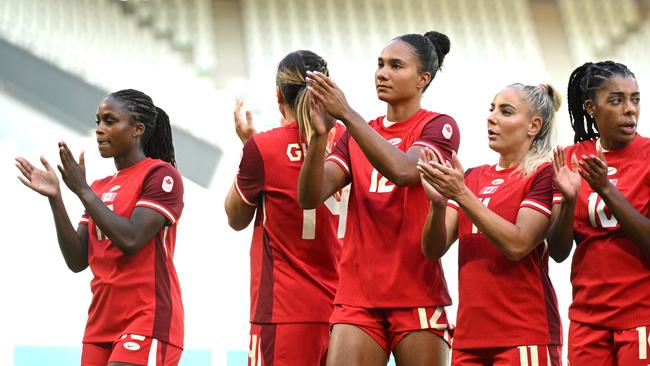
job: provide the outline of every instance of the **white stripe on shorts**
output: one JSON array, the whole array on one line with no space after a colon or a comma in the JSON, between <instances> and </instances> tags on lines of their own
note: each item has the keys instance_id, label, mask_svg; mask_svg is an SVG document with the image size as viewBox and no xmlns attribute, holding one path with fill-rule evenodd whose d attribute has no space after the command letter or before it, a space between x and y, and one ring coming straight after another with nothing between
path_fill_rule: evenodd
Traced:
<instances>
[{"instance_id":1,"label":"white stripe on shorts","mask_svg":"<svg viewBox=\"0 0 650 366\"><path fill-rule=\"evenodd\" d=\"M157 356L158 340L152 337L152 341L150 350L147 363L147 366L156 366Z\"/></svg>"}]
</instances>

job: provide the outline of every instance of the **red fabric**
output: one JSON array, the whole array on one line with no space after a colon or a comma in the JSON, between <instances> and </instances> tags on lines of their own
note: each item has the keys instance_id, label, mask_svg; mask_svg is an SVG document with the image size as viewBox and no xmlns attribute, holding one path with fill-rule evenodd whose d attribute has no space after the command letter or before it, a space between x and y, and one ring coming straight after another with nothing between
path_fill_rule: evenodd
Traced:
<instances>
[{"instance_id":1,"label":"red fabric","mask_svg":"<svg viewBox=\"0 0 650 366\"><path fill-rule=\"evenodd\" d=\"M251 262L251 295L250 322L257 323L326 322L332 310L332 304L338 281L338 265L341 248L339 237L343 236L345 228L344 214L347 207L347 194L340 203L333 197L314 211L300 208L297 201L297 190L298 178L304 157L304 148L296 122L255 135L245 145L236 182L238 191L244 200L257 207L250 252ZM337 126L337 136L342 135L343 129Z\"/></svg>"},{"instance_id":2,"label":"red fabric","mask_svg":"<svg viewBox=\"0 0 650 366\"><path fill-rule=\"evenodd\" d=\"M160 160L147 158L128 168L119 171L114 175L94 182L90 187L114 212L123 217L130 218L136 206L154 210L166 216L169 222L147 242L137 253L127 256L115 246L86 214L82 220L81 224L88 224L88 262L94 276L91 285L93 296L83 342L94 343L112 342L127 332L155 338L178 347L183 348L183 322L184 316L179 285L173 262L177 222L183 208L183 184L181 176L173 166Z\"/></svg>"},{"instance_id":3,"label":"red fabric","mask_svg":"<svg viewBox=\"0 0 650 366\"><path fill-rule=\"evenodd\" d=\"M510 347L521 345L561 345L561 327L556 296L548 274L548 253L543 242L518 262L512 262L483 234L479 232L465 213L460 209L458 225L459 247L459 306L453 347L463 349ZM480 166L469 171L465 178L465 184L490 210L510 222L515 224L518 211L523 208L530 208L548 216L552 202L552 170L549 164L544 164L528 177L520 176L513 168L497 171L494 166ZM486 338L485 331L489 330L490 336Z\"/></svg>"},{"instance_id":4,"label":"red fabric","mask_svg":"<svg viewBox=\"0 0 650 366\"><path fill-rule=\"evenodd\" d=\"M527 366L562 366L561 357L561 346L557 345L531 345L506 348L491 348L467 350L454 349L452 352L452 366L482 366L486 365L499 366L528 365ZM577 363L574 365L596 365L589 363Z\"/></svg>"},{"instance_id":5,"label":"red fabric","mask_svg":"<svg viewBox=\"0 0 650 366\"><path fill-rule=\"evenodd\" d=\"M111 362L115 362L126 363L136 365L147 365L152 364L164 366L174 366L178 365L182 353L182 349L161 341L135 334L125 334L113 343L104 344L88 343L83 343L81 366L104 366ZM155 345L156 351L152 353L150 349Z\"/></svg>"},{"instance_id":6,"label":"red fabric","mask_svg":"<svg viewBox=\"0 0 650 366\"><path fill-rule=\"evenodd\" d=\"M632 366L647 366L650 362L650 341L649 336L650 326L643 326L622 330L609 330L572 321L569 328L569 340L568 359L571 365L615 366L619 365Z\"/></svg>"},{"instance_id":7,"label":"red fabric","mask_svg":"<svg viewBox=\"0 0 650 366\"><path fill-rule=\"evenodd\" d=\"M610 329L630 329L642 324L650 318L650 292L647 287L650 282L650 259L641 252L640 247L625 234L616 220L597 193L592 190L586 181L583 179L575 210L574 233L577 247L573 256L571 279L573 287L573 302L569 309L569 318L574 321ZM650 139L638 136L623 150L603 152L611 172L609 178L637 211L647 217L649 212L650 194ZM582 155L597 155L595 141L585 141L567 148L567 160L574 152L580 161ZM555 202L561 201L561 196L556 193Z\"/></svg>"},{"instance_id":8,"label":"red fabric","mask_svg":"<svg viewBox=\"0 0 650 366\"><path fill-rule=\"evenodd\" d=\"M428 201L420 183L406 187L398 187L376 172L354 139L348 138L339 142L327 160L335 162L348 174L351 184L347 231L342 254L339 290L334 303L369 308L413 307L447 305L451 303L440 261L429 261L422 255L420 247L421 231L428 212ZM421 146L421 142L434 146L445 159L450 159L452 150L457 150L460 138L457 126L451 117L421 110L410 118L387 127L383 123L384 117L371 121L370 126L384 138L405 152L414 145ZM449 140L443 136L443 127L452 129ZM439 136L434 140L424 140L423 136ZM437 129L438 133L431 133L429 129Z\"/></svg>"},{"instance_id":9,"label":"red fabric","mask_svg":"<svg viewBox=\"0 0 650 366\"><path fill-rule=\"evenodd\" d=\"M326 362L329 340L329 325L325 323L290 323L288 324L251 324L248 362L248 366L286 366L303 365L324 366Z\"/></svg>"},{"instance_id":10,"label":"red fabric","mask_svg":"<svg viewBox=\"0 0 650 366\"><path fill-rule=\"evenodd\" d=\"M411 332L425 330L437 335L450 344L453 333L453 328L448 321L446 313L443 307L399 308L373 309L360 308L343 305L336 305L330 320L330 324L350 324L359 328L371 336L380 347L389 355L401 340Z\"/></svg>"}]
</instances>

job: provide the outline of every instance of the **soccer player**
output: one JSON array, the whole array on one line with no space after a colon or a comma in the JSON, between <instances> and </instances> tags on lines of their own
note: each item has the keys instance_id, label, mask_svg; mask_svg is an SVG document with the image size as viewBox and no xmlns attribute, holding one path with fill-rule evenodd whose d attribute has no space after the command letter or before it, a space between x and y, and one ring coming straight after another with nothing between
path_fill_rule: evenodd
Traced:
<instances>
[{"instance_id":1,"label":"soccer player","mask_svg":"<svg viewBox=\"0 0 650 366\"><path fill-rule=\"evenodd\" d=\"M150 97L137 90L122 90L108 95L98 107L96 135L101 157L114 159L117 172L88 186L86 182L83 152L77 163L65 142L58 143L61 163L58 167L65 185L78 197L86 209L75 232L63 203L58 179L54 170L42 156L41 161L45 170L38 169L22 157L16 158L18 168L23 176L19 178L24 185L49 198L60 248L67 265L74 272L79 272L90 266L93 273L91 288L93 296L89 311L83 342L81 365L95 366L140 365L178 365L183 345L184 314L179 285L173 262L177 224L183 208L183 182L176 168L169 118L164 111L154 105Z\"/></svg>"},{"instance_id":2,"label":"soccer player","mask_svg":"<svg viewBox=\"0 0 650 366\"><path fill-rule=\"evenodd\" d=\"M560 262L569 256L575 239L576 247L572 263L571 280L573 287L573 301L569 309L570 318L568 359L571 365L647 365L650 361L648 357L650 322L650 210L650 139L640 136L636 129L640 112L640 93L634 74L624 65L610 61L587 63L575 69L570 78L568 88L568 105L576 144L565 149L557 148L554 158L554 175L559 192L554 196L553 221L548 237L552 257Z\"/></svg>"},{"instance_id":3,"label":"soccer player","mask_svg":"<svg viewBox=\"0 0 650 366\"><path fill-rule=\"evenodd\" d=\"M290 53L279 63L276 79L278 104L287 124L269 131L255 134L250 114L245 125L239 115L241 104L237 104L235 114L237 131L242 141L246 140L237 177L226 198L225 207L230 226L237 231L247 227L256 213L250 252L251 260L251 289L249 365L319 365L325 362L329 338L328 319L332 311L334 294L338 283L338 272L341 244L339 239L345 234L347 199L346 191L337 198L330 197L315 209L303 210L297 203L297 183L308 141L313 133L310 121L313 113L305 79L307 70L328 74L327 64L321 57L310 51L301 50ZM336 137L342 133L341 129L333 129L328 137L328 146L332 145Z\"/></svg>"},{"instance_id":4,"label":"soccer player","mask_svg":"<svg viewBox=\"0 0 650 366\"><path fill-rule=\"evenodd\" d=\"M452 151L458 150L460 138L456 122L449 116L421 109L421 96L433 79L450 47L449 39L441 33L430 32L425 35L409 34L395 38L381 52L375 74L376 91L379 99L387 103L387 114L368 123L348 105L344 95L331 79L321 73L309 73L310 93L331 116L343 122L348 129L325 162L326 133L333 123L314 118L315 131L300 175L299 200L304 208L316 207L334 192L351 182L348 228L344 241L339 286L331 319L332 329L327 365L384 365L392 351L399 365L445 365L448 359L449 345L449 325L443 307L451 303L440 262L427 260L419 251L421 229L426 217L427 203L416 166L422 147L431 147L440 161L450 159Z\"/></svg>"},{"instance_id":5,"label":"soccer player","mask_svg":"<svg viewBox=\"0 0 650 366\"><path fill-rule=\"evenodd\" d=\"M553 188L550 161L554 139L554 116L560 105L560 95L549 85L531 86L513 83L495 96L487 120L487 133L490 148L500 155L496 165L483 165L470 169L464 174L458 159L454 153L453 162L437 163L431 150L424 151L418 166L426 192L431 202L429 212L422 236L422 250L428 258L439 259L458 238L459 242L459 306L452 353L452 365L561 365L561 326L556 297L548 273L548 252L544 240L550 222Z\"/></svg>"}]
</instances>

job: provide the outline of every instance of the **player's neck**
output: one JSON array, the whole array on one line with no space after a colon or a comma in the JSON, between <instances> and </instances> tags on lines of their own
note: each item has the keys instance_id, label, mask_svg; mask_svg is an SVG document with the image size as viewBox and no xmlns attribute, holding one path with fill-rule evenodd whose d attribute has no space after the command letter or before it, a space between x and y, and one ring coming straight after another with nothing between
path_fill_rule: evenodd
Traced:
<instances>
[{"instance_id":1,"label":"player's neck","mask_svg":"<svg viewBox=\"0 0 650 366\"><path fill-rule=\"evenodd\" d=\"M145 159L146 157L143 151L138 149L132 153L124 156L118 156L114 157L115 168L119 171L130 167Z\"/></svg>"},{"instance_id":2,"label":"player's neck","mask_svg":"<svg viewBox=\"0 0 650 366\"><path fill-rule=\"evenodd\" d=\"M499 169L506 169L510 168L515 167L522 163L525 156L528 150L523 150L519 149L521 150L505 153L500 153L498 165Z\"/></svg>"},{"instance_id":3,"label":"player's neck","mask_svg":"<svg viewBox=\"0 0 650 366\"><path fill-rule=\"evenodd\" d=\"M412 116L421 109L420 104L420 99L414 99L405 103L392 104L388 104L387 112L386 117L389 121L393 122L397 122L405 120Z\"/></svg>"}]
</instances>

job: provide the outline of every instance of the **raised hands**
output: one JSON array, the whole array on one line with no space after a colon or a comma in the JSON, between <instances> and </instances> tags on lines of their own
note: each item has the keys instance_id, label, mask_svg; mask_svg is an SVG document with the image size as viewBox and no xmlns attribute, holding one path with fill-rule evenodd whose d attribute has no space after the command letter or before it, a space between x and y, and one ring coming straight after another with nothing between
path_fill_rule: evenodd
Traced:
<instances>
[{"instance_id":1,"label":"raised hands","mask_svg":"<svg viewBox=\"0 0 650 366\"><path fill-rule=\"evenodd\" d=\"M307 84L309 91L331 116L346 123L345 116L351 109L346 99L344 94L332 80L327 76L319 72L315 72L307 71Z\"/></svg>"},{"instance_id":2,"label":"raised hands","mask_svg":"<svg viewBox=\"0 0 650 366\"><path fill-rule=\"evenodd\" d=\"M45 170L42 170L35 167L23 157L15 157L17 167L22 174L22 176L18 176L18 179L26 186L46 197L52 198L60 194L60 187L58 178L54 170L43 156L41 155L40 160Z\"/></svg>"},{"instance_id":3,"label":"raised hands","mask_svg":"<svg viewBox=\"0 0 650 366\"><path fill-rule=\"evenodd\" d=\"M319 102L316 101L316 98L311 97L309 103L310 101L310 110L311 124L313 128L316 135L320 136L328 134L331 129L335 126L336 120L326 112Z\"/></svg>"},{"instance_id":4,"label":"raised hands","mask_svg":"<svg viewBox=\"0 0 650 366\"><path fill-rule=\"evenodd\" d=\"M447 198L457 200L467 192L467 188L464 183L464 172L460 162L456 154L452 153L453 166L449 161L445 161L443 165L433 159L433 152L426 148L430 154L429 161L422 161L418 162L418 169L426 182L440 194Z\"/></svg>"},{"instance_id":5,"label":"raised hands","mask_svg":"<svg viewBox=\"0 0 650 366\"><path fill-rule=\"evenodd\" d=\"M576 199L581 187L581 180L579 170L579 165L578 160L575 154L572 154L571 159L572 169L567 164L565 150L563 147L559 146L554 149L552 162L554 182L564 199L572 201Z\"/></svg>"},{"instance_id":6,"label":"raised hands","mask_svg":"<svg viewBox=\"0 0 650 366\"><path fill-rule=\"evenodd\" d=\"M79 158L79 162L75 161L74 157L64 141L60 141L59 144L59 152L61 164L57 165L63 180L67 187L74 193L78 195L84 188L89 188L89 187L86 181L85 172L85 168L84 151L81 152Z\"/></svg>"},{"instance_id":7,"label":"raised hands","mask_svg":"<svg viewBox=\"0 0 650 366\"><path fill-rule=\"evenodd\" d=\"M435 161L435 157L430 148L425 148L421 150L417 168L420 174L421 183L428 198L432 203L442 206L442 205L446 205L447 199L434 188L429 182L432 178L432 173L434 169L431 164L431 162Z\"/></svg>"},{"instance_id":8,"label":"raised hands","mask_svg":"<svg viewBox=\"0 0 650 366\"><path fill-rule=\"evenodd\" d=\"M582 154L582 161L579 162L580 167L579 174L585 179L592 189L600 195L603 196L611 185L608 176L608 167L607 162L601 149L597 149L598 157L592 154L588 156Z\"/></svg>"},{"instance_id":9,"label":"raised hands","mask_svg":"<svg viewBox=\"0 0 650 366\"><path fill-rule=\"evenodd\" d=\"M234 116L235 130L242 143L245 144L249 138L253 135L257 133L255 128L253 124L253 117L251 111L246 111L244 120L241 113L241 109L243 105L243 100L237 99L235 108L234 112Z\"/></svg>"}]
</instances>

